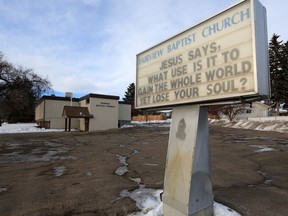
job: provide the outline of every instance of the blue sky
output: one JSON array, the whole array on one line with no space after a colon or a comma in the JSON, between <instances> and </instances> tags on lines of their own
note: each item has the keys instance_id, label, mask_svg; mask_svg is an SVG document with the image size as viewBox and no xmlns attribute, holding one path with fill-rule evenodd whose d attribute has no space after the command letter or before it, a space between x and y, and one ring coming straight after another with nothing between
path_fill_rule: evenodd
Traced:
<instances>
[{"instance_id":1,"label":"blue sky","mask_svg":"<svg viewBox=\"0 0 288 216\"><path fill-rule=\"evenodd\" d=\"M0 0L0 50L11 63L33 69L38 74L50 80L56 92L73 92L82 95L92 93L115 95L123 97L128 85L135 81L136 69L136 54L196 24L238 2L237 0L223 0L219 1L209 0L97 0ZM288 30L285 23L288 19L288 0L259 0L267 8L268 24L268 39L272 37L273 33L279 34L284 41L288 41Z\"/></svg>"}]
</instances>

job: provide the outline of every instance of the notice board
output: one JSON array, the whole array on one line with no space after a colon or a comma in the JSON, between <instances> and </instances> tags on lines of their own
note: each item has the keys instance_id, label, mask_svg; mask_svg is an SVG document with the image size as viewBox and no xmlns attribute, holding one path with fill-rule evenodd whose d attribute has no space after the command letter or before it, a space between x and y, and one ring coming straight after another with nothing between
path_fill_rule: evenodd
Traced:
<instances>
[{"instance_id":1,"label":"notice board","mask_svg":"<svg viewBox=\"0 0 288 216\"><path fill-rule=\"evenodd\" d=\"M137 55L136 78L136 108L143 108L164 107L185 104L191 104L212 103L216 101L232 101L240 97L245 98L253 98L270 94L269 66L268 65L268 45L266 15L266 9L256 0L245 0L174 36L142 52Z\"/></svg>"}]
</instances>

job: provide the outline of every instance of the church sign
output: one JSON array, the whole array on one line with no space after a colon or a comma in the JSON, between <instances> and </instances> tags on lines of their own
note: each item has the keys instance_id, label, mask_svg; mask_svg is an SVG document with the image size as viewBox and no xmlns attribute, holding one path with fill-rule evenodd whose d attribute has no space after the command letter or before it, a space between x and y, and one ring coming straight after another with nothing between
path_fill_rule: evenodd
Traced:
<instances>
[{"instance_id":1,"label":"church sign","mask_svg":"<svg viewBox=\"0 0 288 216\"><path fill-rule=\"evenodd\" d=\"M270 94L268 59L268 44L266 22L266 10L258 1L244 0L220 13L149 49L137 55L136 92L136 108L143 108L164 107L185 104L204 104L216 102L240 100L239 98L249 99Z\"/></svg>"}]
</instances>

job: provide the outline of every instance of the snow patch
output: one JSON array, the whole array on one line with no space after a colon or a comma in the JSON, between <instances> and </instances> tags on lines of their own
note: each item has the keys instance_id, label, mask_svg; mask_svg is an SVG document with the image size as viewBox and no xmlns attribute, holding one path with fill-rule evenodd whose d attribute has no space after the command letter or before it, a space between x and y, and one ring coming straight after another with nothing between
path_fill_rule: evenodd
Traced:
<instances>
[{"instance_id":1,"label":"snow patch","mask_svg":"<svg viewBox=\"0 0 288 216\"><path fill-rule=\"evenodd\" d=\"M124 175L125 173L129 171L127 167L128 166L120 166L122 167L118 167L115 171L115 175L116 174L120 176Z\"/></svg>"},{"instance_id":2,"label":"snow patch","mask_svg":"<svg viewBox=\"0 0 288 216\"><path fill-rule=\"evenodd\" d=\"M250 147L257 148L257 149L253 151L257 153L264 152L276 151L276 149L269 147L265 145L250 145Z\"/></svg>"},{"instance_id":3,"label":"snow patch","mask_svg":"<svg viewBox=\"0 0 288 216\"><path fill-rule=\"evenodd\" d=\"M57 177L61 176L66 172L64 171L68 171L67 170L65 166L58 166L60 167L55 167L53 168L54 172L54 175Z\"/></svg>"},{"instance_id":4,"label":"snow patch","mask_svg":"<svg viewBox=\"0 0 288 216\"><path fill-rule=\"evenodd\" d=\"M27 133L44 132L60 132L65 130L63 129L51 129L39 128L36 123L25 123L11 124L3 123L1 127L0 128L0 134L15 133Z\"/></svg>"},{"instance_id":5,"label":"snow patch","mask_svg":"<svg viewBox=\"0 0 288 216\"><path fill-rule=\"evenodd\" d=\"M116 157L122 166L118 167L115 171L115 175L116 174L120 176L124 175L124 174L130 170L128 168L127 157L130 157L137 153L139 153L139 151L131 148L129 149L132 150L132 153L129 155L128 156L116 155ZM119 145L120 148L125 147L120 145Z\"/></svg>"},{"instance_id":6,"label":"snow patch","mask_svg":"<svg viewBox=\"0 0 288 216\"><path fill-rule=\"evenodd\" d=\"M214 209L214 216L241 216L240 214L233 210L219 203L215 202L214 203L213 207Z\"/></svg>"},{"instance_id":7,"label":"snow patch","mask_svg":"<svg viewBox=\"0 0 288 216\"><path fill-rule=\"evenodd\" d=\"M158 216L162 216L163 212L163 204L160 199L160 194L163 193L163 190L158 190L142 188L140 188L130 192L126 190L123 190L120 194L121 197L129 197L135 201L136 202L136 206L142 211L140 212L130 214L130 216Z\"/></svg>"},{"instance_id":8,"label":"snow patch","mask_svg":"<svg viewBox=\"0 0 288 216\"><path fill-rule=\"evenodd\" d=\"M120 127L123 128L129 128L136 127L134 125L130 124L126 124Z\"/></svg>"},{"instance_id":9,"label":"snow patch","mask_svg":"<svg viewBox=\"0 0 288 216\"><path fill-rule=\"evenodd\" d=\"M0 187L0 193L3 192L7 191L9 189L2 187Z\"/></svg>"},{"instance_id":10,"label":"snow patch","mask_svg":"<svg viewBox=\"0 0 288 216\"><path fill-rule=\"evenodd\" d=\"M139 187L142 188L146 186L144 185L141 178L129 178L130 180L138 184Z\"/></svg>"},{"instance_id":11,"label":"snow patch","mask_svg":"<svg viewBox=\"0 0 288 216\"><path fill-rule=\"evenodd\" d=\"M125 166L127 166L128 165L126 161L127 159L126 160L127 157L126 156L116 155L116 157L121 164Z\"/></svg>"},{"instance_id":12,"label":"snow patch","mask_svg":"<svg viewBox=\"0 0 288 216\"><path fill-rule=\"evenodd\" d=\"M212 125L224 127L238 128L241 129L248 129L264 131L271 131L280 132L285 133L283 132L288 132L288 122L278 121L262 121L244 120L240 120L231 122L228 120L209 120L209 124Z\"/></svg>"},{"instance_id":13,"label":"snow patch","mask_svg":"<svg viewBox=\"0 0 288 216\"><path fill-rule=\"evenodd\" d=\"M86 171L85 174L87 176L92 176L92 173L90 171Z\"/></svg>"}]
</instances>

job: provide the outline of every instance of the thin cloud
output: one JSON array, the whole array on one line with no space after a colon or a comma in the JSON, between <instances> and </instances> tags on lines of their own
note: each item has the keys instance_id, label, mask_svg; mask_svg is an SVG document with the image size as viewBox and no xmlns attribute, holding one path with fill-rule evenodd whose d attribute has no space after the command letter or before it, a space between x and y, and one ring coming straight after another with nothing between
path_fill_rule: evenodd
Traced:
<instances>
[{"instance_id":1,"label":"thin cloud","mask_svg":"<svg viewBox=\"0 0 288 216\"><path fill-rule=\"evenodd\" d=\"M136 54L180 32L238 2L237 0L211 1L195 0L197 1L183 0L176 1L168 0L135 0L52 0L48 1L30 0L10 0L8 1L0 1L0 37L1 45L0 49L12 63L34 69L36 73L48 76L55 90L62 92L66 91L123 95L130 83L135 82L136 66ZM266 6L268 14L268 22L273 28L268 27L269 31L269 37L271 37L271 30L287 39L287 30L279 25L279 16L288 16L285 12L278 13L279 10L284 10L287 1L281 0L282 4L275 4L267 0L263 0L262 3ZM282 17L282 21L288 18Z\"/></svg>"}]
</instances>

